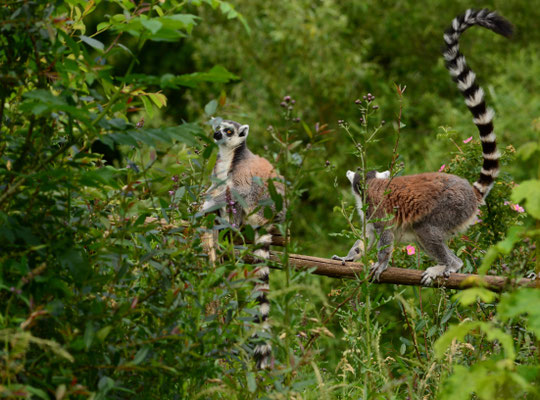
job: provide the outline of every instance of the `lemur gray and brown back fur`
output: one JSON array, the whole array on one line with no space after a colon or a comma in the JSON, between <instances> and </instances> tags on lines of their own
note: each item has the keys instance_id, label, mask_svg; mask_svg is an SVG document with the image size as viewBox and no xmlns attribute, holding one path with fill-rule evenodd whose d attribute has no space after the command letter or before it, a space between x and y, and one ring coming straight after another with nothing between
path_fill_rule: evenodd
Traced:
<instances>
[{"instance_id":1,"label":"lemur gray and brown back fur","mask_svg":"<svg viewBox=\"0 0 540 400\"><path fill-rule=\"evenodd\" d=\"M254 269L254 274L257 280L253 291L259 305L259 314L255 319L260 325L262 331L266 331L270 328L267 322L270 308L270 304L266 294L269 290L269 269L267 262L270 256L269 250L272 238L269 233L262 233L262 229L270 222L265 218L260 202L270 198L268 190L268 180L280 178L270 163L266 159L252 153L248 148L246 142L249 131L249 126L240 124L234 121L224 120L216 128L213 137L219 148L218 157L213 172L213 183L206 193L207 198L202 208L203 212L207 212L217 208L220 213L228 199L234 200L238 195L242 198L245 208L236 201L234 205L236 211L231 222L239 226L244 223L252 225L255 230L255 244L257 248L254 252L258 266ZM271 353L271 347L269 343L260 339L254 348L254 356L258 368L264 369L268 367ZM280 222L284 217L286 211L284 206L273 222ZM276 181L275 186L278 193L283 194L283 183Z\"/></svg>"},{"instance_id":2,"label":"lemur gray and brown back fur","mask_svg":"<svg viewBox=\"0 0 540 400\"><path fill-rule=\"evenodd\" d=\"M381 173L372 170L366 174L366 182L361 182L363 174L347 171L347 177L351 182L359 213L363 218L363 200L367 205L367 221L376 220L367 224L367 243L372 245L378 235L378 259L371 269L376 280L387 267L392 253L394 241L414 238L426 253L436 260L438 265L426 269L422 277L422 282L429 286L438 276L446 276L461 269L463 263L448 247L445 243L448 238L459 231L464 231L474 220L477 214L479 205L483 204L498 174L500 154L497 150L492 120L494 114L492 110L487 108L484 99L484 92L475 81L476 76L468 66L463 55L459 51L458 39L465 30L474 25L482 26L508 38L512 33L512 25L504 18L488 10L470 10L455 18L444 34L445 47L444 56L449 72L465 99L466 104L473 115L473 122L477 126L482 143L483 163L479 178L472 186L464 179L457 176L443 173L429 173L389 178L389 172ZM364 249L364 241L360 240L355 243L346 257L333 256L334 260L353 261L360 258ZM394 216L389 222L387 216Z\"/></svg>"}]
</instances>

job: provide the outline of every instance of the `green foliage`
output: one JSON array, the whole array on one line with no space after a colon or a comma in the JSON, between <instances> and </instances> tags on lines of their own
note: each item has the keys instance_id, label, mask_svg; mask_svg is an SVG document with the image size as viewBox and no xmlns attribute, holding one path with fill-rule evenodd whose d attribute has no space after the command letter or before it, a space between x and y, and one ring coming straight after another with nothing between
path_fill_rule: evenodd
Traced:
<instances>
[{"instance_id":1,"label":"green foliage","mask_svg":"<svg viewBox=\"0 0 540 400\"><path fill-rule=\"evenodd\" d=\"M481 301L485 303L493 303L497 297L496 293L489 290L481 287L472 288L458 292L454 297L454 300L465 306L469 306L473 304L477 301Z\"/></svg>"},{"instance_id":2,"label":"green foliage","mask_svg":"<svg viewBox=\"0 0 540 400\"><path fill-rule=\"evenodd\" d=\"M501 330L494 327L488 323L468 321L461 324L453 326L443 335L436 341L434 348L436 356L441 358L446 350L454 340L463 341L464 337L473 331L478 330L482 331L490 342L496 340L500 342L504 350L505 358L511 361L515 360L515 353L512 341L512 337Z\"/></svg>"},{"instance_id":3,"label":"green foliage","mask_svg":"<svg viewBox=\"0 0 540 400\"><path fill-rule=\"evenodd\" d=\"M346 245L336 237L328 237L326 233L341 231L337 217L327 218L328 211L338 204L328 193L328 182L333 181L338 197L347 197L350 189L343 172L357 167L352 148L345 132L337 128L339 119L358 126L359 115L352 102L369 91L377 97L375 103L381 107L376 119L388 121L375 143L367 149L371 163L385 171L392 156L395 114L398 107L394 83L400 83L409 87L404 102L405 114L402 122L407 125L400 142L399 161L404 163L406 173L435 171L448 161L449 142L434 140L440 126L454 126L458 142L476 133L471 118L455 85L449 77L440 54L443 30L456 15L475 5L468 0L431 2L427 1L353 1L349 2L293 0L277 4L260 0L244 0L236 3L252 28L252 34L246 35L243 25L206 11L204 17L210 23L202 26L194 40L194 63L203 71L215 64L225 65L243 80L224 95L210 84L207 91L190 92L188 108L195 116L210 98L226 98L224 110L232 118L241 118L251 125L253 134L250 139L261 147L267 143L266 126L279 123L280 114L271 111L284 95L292 95L301 101L300 116L311 126L328 124L326 152L310 162L319 168L329 160L328 179L309 178L309 196L303 200L305 220L296 223L295 234L304 237L322 237L326 239L307 248L310 254L321 256L347 252ZM530 6L530 2L519 0L511 4L489 1L475 6L496 9L516 25L516 36L509 41L479 27L472 28L463 36L461 48L487 94L488 104L496 110L495 128L500 144L517 146L537 139L537 111L540 107L540 90L536 77L540 74L539 37L536 22L540 17L540 10ZM533 163L532 158L520 167L511 163L504 168L517 179L524 180ZM307 221L322 221L316 228Z\"/></svg>"},{"instance_id":4,"label":"green foliage","mask_svg":"<svg viewBox=\"0 0 540 400\"><path fill-rule=\"evenodd\" d=\"M517 317L522 314L528 314L527 321L527 325L529 330L535 333L536 337L540 336L540 314L539 309L530 306L536 303L539 299L540 294L538 290L532 289L521 289L517 291L509 294L504 294L497 308L499 317L504 321Z\"/></svg>"},{"instance_id":5,"label":"green foliage","mask_svg":"<svg viewBox=\"0 0 540 400\"><path fill-rule=\"evenodd\" d=\"M0 10L0 344L0 398L177 399L316 399L533 398L538 397L540 320L537 289L512 289L499 296L483 287L460 292L374 285L366 281L367 270L356 279L341 283L289 267L288 253L329 256L347 250L361 231L343 174L355 167L389 169L395 174L440 169L475 181L482 162L479 141L463 142L473 125L438 55L442 28L470 3L443 1L434 14L427 2L280 2L244 1L233 4L218 0L152 2L71 0L63 2L8 2ZM463 38L471 61L498 112L496 124L503 155L501 173L475 225L449 243L464 261L464 272L489 272L517 279L539 267L538 214L537 138L539 98L537 89L540 66L537 35L538 10L520 1L497 8L520 26L515 41L509 44L480 31ZM271 160L285 180L269 182L270 200L260 206L270 219L287 204L286 219L278 228L289 240L271 277L271 331L260 335L273 344L273 370L256 372L251 358L257 305L253 295L253 267L242 260L253 251L254 229L239 230L227 221L198 213L216 154L206 123L218 115L250 124L250 148ZM418 249L410 255L398 245L391 265L424 269L432 261ZM213 228L220 228L216 264L209 260L202 241ZM123 159L110 162L91 148L96 140L121 153ZM363 259L367 266L374 260L375 248ZM284 185L283 198L275 186ZM368 102L367 91L377 96Z\"/></svg>"},{"instance_id":6,"label":"green foliage","mask_svg":"<svg viewBox=\"0 0 540 400\"><path fill-rule=\"evenodd\" d=\"M232 281L225 290L215 291L216 282L228 279L225 267L212 271L202 267L201 221L193 218L193 204L202 189L198 175L204 168L186 148L199 153L211 142L197 123L184 123L158 129L144 127L144 118L132 118L129 113L143 106L149 119L168 101L164 95L147 89L167 80L170 87L195 86L199 81L226 82L236 77L219 65L205 73L156 78L157 82L138 73L136 81L130 73L147 42L185 38L201 18L181 13L182 4L174 2L149 9L129 2L115 2L123 10L98 27L98 33L89 35L84 22L101 2L67 2L56 7L53 3L12 3L1 10L4 47L0 50L2 136L11 138L0 145L1 214L0 301L3 305L0 321L0 339L3 343L0 361L0 396L10 398L88 397L92 398L168 396L187 394L196 383L189 379L170 380L192 371L196 375L211 377L216 373L216 361L230 345L230 337L245 335L242 321L231 317L248 304L239 304L227 293L246 293L246 279ZM127 167L112 167L88 149L97 138L110 147L121 146L128 161ZM151 217L193 220L187 232L179 228L163 233ZM171 173L184 175L182 182L159 169L163 157L176 149L181 165L170 168ZM128 53L132 61L122 76L107 62L118 52ZM231 328L224 328L207 311L218 300L222 302ZM137 43L130 48L120 42L124 31L137 37ZM108 43L98 39L108 30L117 36ZM172 200L166 193L173 182L178 182Z\"/></svg>"},{"instance_id":7,"label":"green foliage","mask_svg":"<svg viewBox=\"0 0 540 400\"><path fill-rule=\"evenodd\" d=\"M453 375L446 381L439 398L451 400L467 399L475 395L478 399L487 400L496 398L501 399L532 395L534 388L530 383L523 379L522 375L511 370L503 363L490 360L480 362L469 368L462 366L456 366Z\"/></svg>"},{"instance_id":8,"label":"green foliage","mask_svg":"<svg viewBox=\"0 0 540 400\"><path fill-rule=\"evenodd\" d=\"M519 186L514 189L511 197L512 201L517 202L525 202L525 206L529 214L536 219L540 219L540 180L526 180L528 181L521 182Z\"/></svg>"},{"instance_id":9,"label":"green foliage","mask_svg":"<svg viewBox=\"0 0 540 400\"><path fill-rule=\"evenodd\" d=\"M503 354L492 354L490 359L479 361L468 368L461 365L455 365L451 374L443 383L440 394L441 399L457 399L466 398L474 394L480 399L509 398L521 395L528 395L539 394L535 383L540 375L540 369L539 365L529 366L515 365L516 352L512 335L497 327L497 322L467 321L449 328L436 342L434 348L437 357L441 358L445 356L449 359L459 355L459 346L458 342L471 343L480 332L486 335L487 340L499 343L503 349ZM519 289L515 292L503 295L497 308L498 314L502 321L507 321L512 318L528 312L529 316L528 326L530 331L538 335L537 325L540 320L538 313L531 309L532 301L538 300L538 291L534 289ZM478 289L467 289L459 298L462 305L469 305L471 296L478 293ZM468 385L459 384L467 381Z\"/></svg>"}]
</instances>

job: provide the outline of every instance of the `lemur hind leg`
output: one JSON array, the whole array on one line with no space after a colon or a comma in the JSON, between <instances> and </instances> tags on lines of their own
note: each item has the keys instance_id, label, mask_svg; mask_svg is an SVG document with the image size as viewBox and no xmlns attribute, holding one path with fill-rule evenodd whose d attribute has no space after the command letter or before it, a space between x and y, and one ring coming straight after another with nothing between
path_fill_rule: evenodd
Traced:
<instances>
[{"instance_id":1,"label":"lemur hind leg","mask_svg":"<svg viewBox=\"0 0 540 400\"><path fill-rule=\"evenodd\" d=\"M438 265L426 269L422 276L421 283L424 285L430 286L436 278L443 276L447 278L451 273L456 272L463 266L463 261L458 258L448 247L445 243L445 238L443 233L435 227L431 226L423 226L421 227L415 227L415 232L417 235L419 244L428 255L438 262Z\"/></svg>"}]
</instances>

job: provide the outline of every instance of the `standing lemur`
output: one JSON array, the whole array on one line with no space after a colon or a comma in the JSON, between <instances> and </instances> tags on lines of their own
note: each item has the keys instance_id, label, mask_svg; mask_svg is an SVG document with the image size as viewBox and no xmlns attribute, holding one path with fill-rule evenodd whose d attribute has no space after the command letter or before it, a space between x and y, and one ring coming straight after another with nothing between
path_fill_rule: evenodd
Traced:
<instances>
[{"instance_id":1,"label":"standing lemur","mask_svg":"<svg viewBox=\"0 0 540 400\"><path fill-rule=\"evenodd\" d=\"M382 272L387 268L395 240L414 238L425 252L437 261L438 265L426 269L422 276L422 284L430 285L438 276L448 277L450 273L458 271L464 263L446 246L445 242L451 235L464 230L473 222L477 214L479 205L483 204L498 174L500 153L496 149L496 140L492 122L494 112L487 108L484 99L484 92L475 81L475 74L467 65L464 57L459 50L458 39L465 30L474 25L482 26L504 36L509 37L513 30L512 25L505 19L495 13L485 9L479 10L468 9L466 13L454 19L450 28L445 31L444 38L446 46L444 53L446 64L452 78L465 98L465 102L474 117L473 121L479 130L483 154L483 164L479 178L472 186L465 180L457 176L443 173L425 173L389 179L390 172L380 173L373 171L367 173L365 183L361 173L347 172L357 204L359 214L363 219L363 198L367 205L367 221L376 220L367 224L367 243L372 245L378 235L378 260L371 268L374 279L378 280ZM352 261L359 259L364 251L364 241L360 240L355 243L346 257L333 256L333 260Z\"/></svg>"},{"instance_id":2,"label":"standing lemur","mask_svg":"<svg viewBox=\"0 0 540 400\"><path fill-rule=\"evenodd\" d=\"M283 194L283 185L273 167L266 159L254 154L247 148L246 141L250 126L240 124L234 121L224 120L217 127L213 136L219 148L218 157L213 172L213 183L206 193L206 200L202 208L203 212L218 208L222 210L228 198L236 199L239 195L243 200L245 208L241 208L240 202L235 203L234 223L239 226L246 222L255 228L255 244L257 248L254 253L255 257L263 264L255 269L254 274L257 280L254 290L259 306L259 314L255 321L261 324L261 330L266 331L270 328L267 321L269 313L270 305L266 295L269 289L269 266L263 263L270 258L269 248L273 237L269 234L261 234L260 229L269 222L265 217L260 203L270 198L267 185L269 179L279 179L274 183L278 193ZM271 351L271 345L267 342L255 345L254 354L257 367L263 369L268 367ZM286 211L284 206L276 216L274 221L279 222L283 219Z\"/></svg>"}]
</instances>

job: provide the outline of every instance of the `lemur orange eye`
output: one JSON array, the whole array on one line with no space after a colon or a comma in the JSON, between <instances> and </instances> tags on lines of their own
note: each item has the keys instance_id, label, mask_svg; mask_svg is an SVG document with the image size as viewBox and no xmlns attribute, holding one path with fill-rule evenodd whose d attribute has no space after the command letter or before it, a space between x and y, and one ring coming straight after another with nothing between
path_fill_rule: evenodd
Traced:
<instances>
[{"instance_id":1,"label":"lemur orange eye","mask_svg":"<svg viewBox=\"0 0 540 400\"><path fill-rule=\"evenodd\" d=\"M227 129L226 132L227 135L230 136L234 133L233 132L231 129Z\"/></svg>"}]
</instances>

